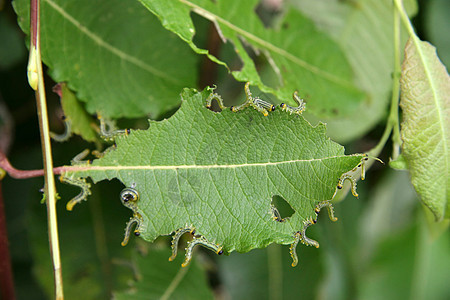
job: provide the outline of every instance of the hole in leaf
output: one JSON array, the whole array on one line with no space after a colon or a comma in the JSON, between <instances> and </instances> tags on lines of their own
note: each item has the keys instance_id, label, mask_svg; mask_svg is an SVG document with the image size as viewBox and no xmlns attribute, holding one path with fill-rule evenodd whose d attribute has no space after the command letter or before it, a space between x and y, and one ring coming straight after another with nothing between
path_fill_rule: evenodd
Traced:
<instances>
[{"instance_id":1,"label":"hole in leaf","mask_svg":"<svg viewBox=\"0 0 450 300\"><path fill-rule=\"evenodd\" d=\"M294 213L295 212L288 202L285 199L278 195L274 195L272 198L272 203L274 210L275 208L279 215L280 220L279 218L279 221L278 218L275 220L281 222L287 218L291 217ZM276 217L276 212L275 215Z\"/></svg>"},{"instance_id":2,"label":"hole in leaf","mask_svg":"<svg viewBox=\"0 0 450 300\"><path fill-rule=\"evenodd\" d=\"M252 59L258 74L264 84L265 85L275 89L281 82L281 78L280 71L276 65L271 61L270 54L267 52L262 51L254 46L248 43L244 38L240 37L240 41L248 56Z\"/></svg>"},{"instance_id":3,"label":"hole in leaf","mask_svg":"<svg viewBox=\"0 0 450 300\"><path fill-rule=\"evenodd\" d=\"M217 100L215 99L213 99L211 103L211 107L209 107L209 109L215 112L220 112L223 110L220 107L220 106Z\"/></svg>"}]
</instances>

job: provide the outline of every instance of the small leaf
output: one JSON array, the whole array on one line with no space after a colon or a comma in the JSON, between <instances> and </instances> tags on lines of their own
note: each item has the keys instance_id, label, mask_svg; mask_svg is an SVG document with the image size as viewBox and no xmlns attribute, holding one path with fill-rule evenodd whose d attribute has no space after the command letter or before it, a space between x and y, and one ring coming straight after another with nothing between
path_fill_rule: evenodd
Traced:
<instances>
[{"instance_id":1,"label":"small leaf","mask_svg":"<svg viewBox=\"0 0 450 300\"><path fill-rule=\"evenodd\" d=\"M264 247L272 243L289 244L299 241L298 236L304 234L304 230L317 219L317 205L332 198L341 175L345 174L350 179L348 171L361 165L364 155L344 156L344 148L325 136L326 128L324 124L313 127L299 115L291 115L278 109L266 116L251 107L235 113L225 108L220 114L205 108L206 98L211 94L211 88L200 93L191 89L185 89L182 94L182 106L170 119L159 122L151 121L149 130L134 130L116 139L116 147L106 151L103 157L94 161L91 165L75 166L62 177L72 181L79 177L91 177L94 182L106 179L118 178L128 188L123 203L134 211L134 216L126 228L128 232L133 222L137 223L136 233L149 242L161 235L168 235L181 228L195 228L195 235L201 235L218 254L221 249L226 253L236 250L242 252ZM273 212L272 198L276 195L282 197L295 212L284 220L275 220ZM315 245L301 238L307 244Z\"/></svg>"},{"instance_id":2,"label":"small leaf","mask_svg":"<svg viewBox=\"0 0 450 300\"><path fill-rule=\"evenodd\" d=\"M99 112L105 118L155 116L179 106L177 95L184 86L195 85L197 76L196 70L197 58L188 47L173 35L162 28L156 18L146 12L136 0L42 0L41 5L41 48L43 60L49 68L53 79L57 82L67 82L69 88L75 92L79 100L86 102L86 108L89 113ZM13 5L19 17L19 23L23 31L29 33L29 0L16 0Z\"/></svg>"},{"instance_id":3,"label":"small leaf","mask_svg":"<svg viewBox=\"0 0 450 300\"><path fill-rule=\"evenodd\" d=\"M73 92L68 89L67 85L63 83L59 85L61 91L57 93L60 94L61 100L61 104L65 115L66 121L70 122L71 126L71 132L80 135L84 140L92 142L99 142L98 132L94 129L96 125L93 121L91 117L85 110L81 104L78 100Z\"/></svg>"},{"instance_id":4,"label":"small leaf","mask_svg":"<svg viewBox=\"0 0 450 300\"><path fill-rule=\"evenodd\" d=\"M160 19L163 26L172 31L191 46L193 50L200 54L208 54L207 50L201 49L194 43L195 28L191 19L191 11L213 22L224 42L233 42L236 53L243 63L242 69L231 73L238 81L249 81L256 85L264 92L272 93L280 99L291 99L292 91L298 89L302 96L308 95L309 100L308 105L309 111L319 116L340 116L352 114L365 95L355 85L353 81L353 72L339 47L330 39L315 28L312 22L299 13L293 10L288 10L278 28L270 29L265 28L255 13L256 0L249 1L231 0L172 0L168 1L148 0L140 0L146 7ZM261 53L270 64L273 73L277 79L272 86L262 81L258 73L254 62L248 53L248 47L257 54ZM227 64L208 53L210 59L222 65Z\"/></svg>"},{"instance_id":5,"label":"small leaf","mask_svg":"<svg viewBox=\"0 0 450 300\"><path fill-rule=\"evenodd\" d=\"M449 200L450 181L449 177L450 121L450 78L445 68L440 61L433 46L414 37L409 40L405 49L405 59L402 66L401 87L401 106L404 118L401 128L401 135L403 142L403 154L409 166L414 187L424 203L428 206L438 220L450 217Z\"/></svg>"},{"instance_id":6,"label":"small leaf","mask_svg":"<svg viewBox=\"0 0 450 300\"><path fill-rule=\"evenodd\" d=\"M399 155L399 157L397 157L397 159L389 161L389 166L394 169L399 170L408 170L408 166L404 156L403 155Z\"/></svg>"}]
</instances>

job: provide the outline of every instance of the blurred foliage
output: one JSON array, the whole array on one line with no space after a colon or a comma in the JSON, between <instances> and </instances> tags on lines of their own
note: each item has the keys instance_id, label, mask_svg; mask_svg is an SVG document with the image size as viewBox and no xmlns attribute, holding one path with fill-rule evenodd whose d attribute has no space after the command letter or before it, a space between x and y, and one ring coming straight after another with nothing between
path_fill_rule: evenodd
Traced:
<instances>
[{"instance_id":1,"label":"blurred foliage","mask_svg":"<svg viewBox=\"0 0 450 300\"><path fill-rule=\"evenodd\" d=\"M447 29L450 28L450 20L449 16L450 8L450 2L446 0L431 0L429 4L425 7L424 26L424 30L427 38L437 49L438 55L443 63L448 68L450 65L450 36L448 33Z\"/></svg>"},{"instance_id":2,"label":"blurred foliage","mask_svg":"<svg viewBox=\"0 0 450 300\"><path fill-rule=\"evenodd\" d=\"M201 249L196 249L197 272L204 270L201 276L218 299L285 299L294 298L339 299L450 299L450 238L448 230L439 228L424 214L406 173L375 165L359 188L360 199L349 198L335 205L338 222L332 224L323 213L317 225L308 229L308 234L322 243L319 249L298 247L299 267L291 268L287 247L275 245L244 254L234 253L229 256L198 255ZM120 247L124 226L131 213L119 203L120 186L117 182L104 182L97 186L89 202L77 206L73 212L64 211L65 204L61 201L58 207L66 299L109 299L114 291L130 291L147 278L137 276L135 263L164 265L159 272L165 272L167 266L179 269L179 263L162 262L165 256L153 255L136 258L147 247L134 240L125 248ZM42 178L23 180L16 180L6 177L2 182L16 290L18 299L52 299L52 272L48 247L45 207L41 202ZM24 37L19 31L14 13L8 0L0 13L0 96L6 104L14 120L13 142L8 157L14 166L20 169L41 169L39 132L37 124L34 96L26 81L26 59ZM429 40L435 44L440 57L448 67L450 54L448 39L450 9L447 0L419 1L419 11L415 21L423 40ZM53 144L55 165L67 164L74 156L90 145L74 136L68 144ZM216 82L223 97L239 103L242 88L222 69L218 69ZM370 131L358 141L345 145L351 152L364 151L376 144L381 135L380 127L371 127ZM62 131L59 116L59 98L51 93L52 80L47 78L51 130L58 132ZM200 19L195 19L199 34L197 43L206 43L209 24ZM236 58L228 44L219 49L220 57ZM78 191L72 187L58 185L58 191L65 195L75 195ZM129 127L142 127L145 121L121 120ZM157 240L158 246L169 248L169 239ZM387 162L390 154L388 144L381 156ZM268 8L265 16L276 16L279 11ZM198 72L204 71L205 61L198 65ZM338 1L345 3L358 3L358 1Z\"/></svg>"},{"instance_id":3,"label":"blurred foliage","mask_svg":"<svg viewBox=\"0 0 450 300\"><path fill-rule=\"evenodd\" d=\"M136 273L137 281L128 290L114 294L114 299L180 299L184 300L195 299L213 299L213 294L207 283L207 276L204 268L207 263L202 255L197 258L187 267L181 267L184 258L180 256L176 258L172 263L167 260L171 253L167 247L159 248L152 246L146 249L145 253L134 253L133 262L136 267Z\"/></svg>"},{"instance_id":4,"label":"blurred foliage","mask_svg":"<svg viewBox=\"0 0 450 300\"><path fill-rule=\"evenodd\" d=\"M0 52L0 70L5 70L10 68L17 64L21 61L26 57L26 52L23 46L23 41L21 32L14 23L10 21L5 13L0 11L0 39L1 43Z\"/></svg>"}]
</instances>

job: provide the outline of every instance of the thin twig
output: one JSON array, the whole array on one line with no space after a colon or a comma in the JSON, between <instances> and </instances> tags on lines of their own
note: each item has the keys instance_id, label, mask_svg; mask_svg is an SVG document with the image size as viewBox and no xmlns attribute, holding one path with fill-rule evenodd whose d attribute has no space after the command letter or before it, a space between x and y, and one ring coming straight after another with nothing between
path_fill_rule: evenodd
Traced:
<instances>
[{"instance_id":1,"label":"thin twig","mask_svg":"<svg viewBox=\"0 0 450 300\"><path fill-rule=\"evenodd\" d=\"M36 97L41 138L44 165L45 187L44 186L47 211L49 240L52 258L54 274L55 294L56 299L64 299L63 292L63 284L61 266L57 221L56 204L56 193L53 169L49 128L43 76L40 47L40 0L31 0L30 30L31 34L30 55L28 67L28 78L30 85L36 92Z\"/></svg>"},{"instance_id":2,"label":"thin twig","mask_svg":"<svg viewBox=\"0 0 450 300\"><path fill-rule=\"evenodd\" d=\"M13 167L9 161L4 154L4 153L0 152L0 168L1 168L7 172L10 177L17 179L23 179L28 178L39 177L44 176L44 171L43 169L37 170L19 170Z\"/></svg>"},{"instance_id":3,"label":"thin twig","mask_svg":"<svg viewBox=\"0 0 450 300\"><path fill-rule=\"evenodd\" d=\"M7 174L13 178L18 179L25 179L29 178L42 177L45 173L43 169L29 170L21 170L17 169L13 166L11 164L3 152L0 149L0 169L3 169ZM64 172L68 172L72 171L72 172L88 170L89 168L88 166L84 166L80 165L81 166L62 166L53 168L53 175L60 175L64 173Z\"/></svg>"},{"instance_id":4,"label":"thin twig","mask_svg":"<svg viewBox=\"0 0 450 300\"><path fill-rule=\"evenodd\" d=\"M385 130L382 137L378 143L376 147L369 151L370 156L376 157L380 154L386 143L391 135L391 134L394 129L393 138L393 151L392 155L393 159L397 158L399 154L399 148L401 143L399 129L399 124L398 107L400 88L399 84L400 76L400 29L399 14L398 10L394 7L393 11L394 15L394 20L393 24L394 28L394 34L393 38L394 42L394 66L392 90L390 110Z\"/></svg>"}]
</instances>

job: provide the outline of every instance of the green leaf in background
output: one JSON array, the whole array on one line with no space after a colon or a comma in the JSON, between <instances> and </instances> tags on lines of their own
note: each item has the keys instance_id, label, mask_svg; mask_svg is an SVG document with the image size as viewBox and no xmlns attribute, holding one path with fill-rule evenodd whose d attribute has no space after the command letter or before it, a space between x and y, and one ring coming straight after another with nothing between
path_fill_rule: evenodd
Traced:
<instances>
[{"instance_id":1,"label":"green leaf in background","mask_svg":"<svg viewBox=\"0 0 450 300\"><path fill-rule=\"evenodd\" d=\"M450 217L450 179L449 175L450 161L450 78L445 68L437 57L435 48L427 42L420 41L417 37L413 37L408 42L405 49L405 58L402 66L401 87L401 100L400 105L403 111L403 121L401 127L401 131L403 154L408 164L412 182L417 192L426 206L430 208L437 220Z\"/></svg>"},{"instance_id":2,"label":"green leaf in background","mask_svg":"<svg viewBox=\"0 0 450 300\"><path fill-rule=\"evenodd\" d=\"M99 112L102 116L110 118L125 117L131 118L150 115L155 117L179 105L177 96L183 87L196 85L196 70L197 59L189 48L172 34L163 29L157 19L144 10L141 5L134 0L46 0L41 2L41 43L43 60L50 69L53 79L58 82L67 82L69 88L76 92L77 98L85 102L89 113ZM29 29L29 0L16 0L13 4L18 15L21 28L28 33Z\"/></svg>"},{"instance_id":3,"label":"green leaf in background","mask_svg":"<svg viewBox=\"0 0 450 300\"><path fill-rule=\"evenodd\" d=\"M426 25L425 27L427 36L432 44L436 46L438 54L443 64L448 67L450 66L450 36L444 28L450 28L450 18L448 18L450 11L450 2L446 0L434 0L429 3L429 7L425 11Z\"/></svg>"},{"instance_id":4,"label":"green leaf in background","mask_svg":"<svg viewBox=\"0 0 450 300\"><path fill-rule=\"evenodd\" d=\"M182 94L182 106L170 119L159 122L152 121L148 130L136 130L127 135L119 136L116 140L116 149L112 148L90 165L73 166L63 177L71 181L81 177L89 177L95 182L107 179L117 178L127 187L132 187L141 197L132 206L139 224L137 230L145 240L152 241L161 235L168 235L181 228L194 227L197 235L202 235L208 242L220 245L225 253L233 251L246 252L252 249L264 247L272 243L291 244L297 241L296 233L304 231L317 217L315 209L319 203L332 199L341 175L359 165L364 155L345 155L343 147L330 140L325 134L326 128L324 124L313 127L299 115L291 115L278 109L266 116L250 107L240 112L233 112L228 109L218 113L205 108L205 99L211 95L211 88L200 93L191 89L185 89ZM295 212L283 222L275 220L271 202L274 195L282 197Z\"/></svg>"},{"instance_id":5,"label":"green leaf in background","mask_svg":"<svg viewBox=\"0 0 450 300\"><path fill-rule=\"evenodd\" d=\"M436 240L432 240L428 234L424 220L419 218L419 222L399 232L390 233L376 248L370 263L365 269L364 276L360 276L358 299L374 300L379 299L447 299L450 294L450 289L448 285L448 279L450 275L450 251L450 236L448 231L444 233Z\"/></svg>"},{"instance_id":6,"label":"green leaf in background","mask_svg":"<svg viewBox=\"0 0 450 300\"><path fill-rule=\"evenodd\" d=\"M134 254L134 264L138 273L138 280L128 291L115 293L114 299L177 299L214 299L212 292L208 284L205 271L202 267L196 260L186 268L181 267L182 258L177 258L174 263L170 263L167 259L170 255L169 249L150 249L145 256L137 253Z\"/></svg>"},{"instance_id":7,"label":"green leaf in background","mask_svg":"<svg viewBox=\"0 0 450 300\"><path fill-rule=\"evenodd\" d=\"M312 19L319 28L330 35L343 50L355 74L355 84L369 95L361 104L352 116L348 116L337 119L320 119L328 124L328 134L334 141L345 142L361 137L374 127L386 114L392 87L392 73L394 69L393 22L393 6L391 0L342 1L335 0L296 0L291 2L307 16ZM414 15L415 5L409 1L404 2ZM402 42L406 42L407 34L403 33Z\"/></svg>"},{"instance_id":8,"label":"green leaf in background","mask_svg":"<svg viewBox=\"0 0 450 300\"><path fill-rule=\"evenodd\" d=\"M450 287L447 282L450 275L450 238L449 231L444 232L438 228L444 223L428 222L424 215L432 215L431 212L418 209L418 197L411 183L409 174L388 169L386 176L378 181L371 194L371 198L366 205L360 205L361 210L356 212L346 207L342 207L343 215L338 225L347 224L347 228L356 228L355 233L345 232L346 236L356 236L354 244L349 245L349 255L356 272L356 278L358 286L358 296L345 298L364 299L447 299L450 294ZM344 206L350 205L352 201L343 201ZM351 215L358 215L358 220L352 220Z\"/></svg>"},{"instance_id":9,"label":"green leaf in background","mask_svg":"<svg viewBox=\"0 0 450 300\"><path fill-rule=\"evenodd\" d=\"M315 299L317 295L317 290L321 283L321 279L323 275L323 269L320 265L322 247L318 249L307 247L302 247L298 249L300 260L298 269L290 266L291 259L286 247L278 245L272 245L264 249L260 249L244 254L232 254L225 259L218 259L220 279L222 279L225 293L233 300L256 299L264 300L267 299L300 299Z\"/></svg>"},{"instance_id":10,"label":"green leaf in background","mask_svg":"<svg viewBox=\"0 0 450 300\"><path fill-rule=\"evenodd\" d=\"M172 0L168 1L150 0L140 0L146 7L158 17L165 28L172 31L191 46L198 54L204 54L208 51L199 48L194 42L195 29L191 19L191 11L213 22L224 43L232 42L236 52L243 64L242 69L231 73L238 81L249 81L260 88L264 92L272 93L280 99L291 99L292 91L299 90L302 96L308 96L308 108L310 112L318 116L338 117L350 115L358 106L365 96L354 84L354 74L341 50L336 44L315 28L312 22L294 10L289 10L278 28L266 29L254 11L258 1L222 0L215 1L205 0ZM248 52L249 47L256 53L262 53L270 64L273 72L277 79L274 83L267 83L262 81L253 61ZM209 54L209 58L218 63L226 64Z\"/></svg>"}]
</instances>

